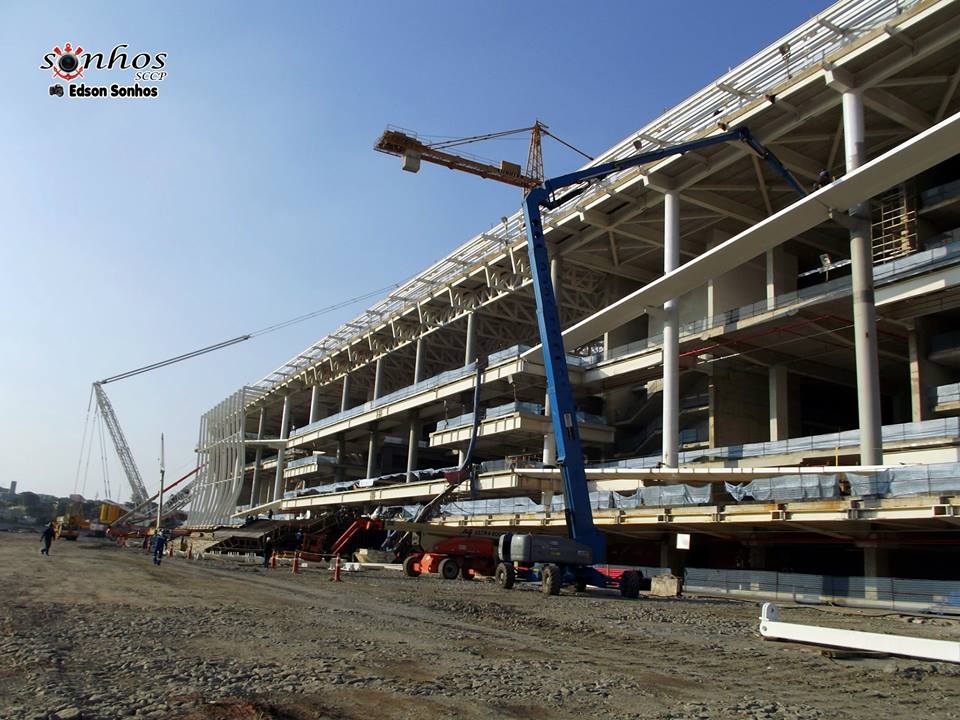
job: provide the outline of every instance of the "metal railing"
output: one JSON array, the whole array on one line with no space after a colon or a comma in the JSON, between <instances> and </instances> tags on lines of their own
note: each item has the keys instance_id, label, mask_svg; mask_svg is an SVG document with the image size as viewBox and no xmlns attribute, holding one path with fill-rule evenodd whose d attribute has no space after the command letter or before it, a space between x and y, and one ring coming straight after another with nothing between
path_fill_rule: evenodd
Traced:
<instances>
[{"instance_id":1,"label":"metal railing","mask_svg":"<svg viewBox=\"0 0 960 720\"><path fill-rule=\"evenodd\" d=\"M681 452L679 458L680 465L701 461L760 457L814 451L835 451L840 448L853 447L859 445L859 429L778 441L752 443L716 448L707 448ZM960 417L936 419L918 422L883 426L882 437L884 444L917 440L939 439L960 440ZM639 458L631 458L599 464L592 467L604 467L643 468L654 467L662 461L662 456L658 454Z\"/></svg>"},{"instance_id":2,"label":"metal railing","mask_svg":"<svg viewBox=\"0 0 960 720\"><path fill-rule=\"evenodd\" d=\"M679 328L680 339L701 335L706 331L757 317L773 311L779 311L814 300L817 304L849 296L852 281L848 276L838 278L730 310L711 317L686 323ZM879 286L903 279L911 275L960 260L960 243L955 238L956 233L949 233L944 237L949 239L941 245L903 257L874 267L874 282ZM591 367L603 361L620 358L660 347L662 343L662 333L610 349L605 353L598 353L584 359L584 366Z\"/></svg>"}]
</instances>

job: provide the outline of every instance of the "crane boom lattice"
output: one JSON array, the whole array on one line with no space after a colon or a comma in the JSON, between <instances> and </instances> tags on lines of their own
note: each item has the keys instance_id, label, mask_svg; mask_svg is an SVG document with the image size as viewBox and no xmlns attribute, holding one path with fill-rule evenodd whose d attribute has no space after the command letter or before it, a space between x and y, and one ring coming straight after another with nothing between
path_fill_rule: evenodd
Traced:
<instances>
[{"instance_id":1,"label":"crane boom lattice","mask_svg":"<svg viewBox=\"0 0 960 720\"><path fill-rule=\"evenodd\" d=\"M111 403L100 383L93 384L99 410L107 427L132 492L133 503L142 503L149 497L137 466Z\"/></svg>"}]
</instances>

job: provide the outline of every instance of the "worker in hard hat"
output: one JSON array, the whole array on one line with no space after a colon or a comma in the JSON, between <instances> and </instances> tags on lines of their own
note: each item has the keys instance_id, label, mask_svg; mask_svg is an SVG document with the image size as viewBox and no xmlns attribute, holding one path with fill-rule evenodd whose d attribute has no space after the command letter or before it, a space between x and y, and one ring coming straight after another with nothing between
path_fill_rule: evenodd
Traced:
<instances>
[{"instance_id":1,"label":"worker in hard hat","mask_svg":"<svg viewBox=\"0 0 960 720\"><path fill-rule=\"evenodd\" d=\"M159 566L161 562L166 543L166 538L162 532L158 532L154 538L153 555L153 563Z\"/></svg>"},{"instance_id":2,"label":"worker in hard hat","mask_svg":"<svg viewBox=\"0 0 960 720\"><path fill-rule=\"evenodd\" d=\"M273 540L268 534L263 541L263 566L268 568L273 552Z\"/></svg>"}]
</instances>

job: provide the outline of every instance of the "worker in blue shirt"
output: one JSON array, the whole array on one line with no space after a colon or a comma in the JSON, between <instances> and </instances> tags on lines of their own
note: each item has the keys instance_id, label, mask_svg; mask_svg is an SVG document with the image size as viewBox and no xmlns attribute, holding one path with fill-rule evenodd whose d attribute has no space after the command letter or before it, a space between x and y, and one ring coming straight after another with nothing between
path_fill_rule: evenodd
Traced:
<instances>
[{"instance_id":1,"label":"worker in blue shirt","mask_svg":"<svg viewBox=\"0 0 960 720\"><path fill-rule=\"evenodd\" d=\"M167 540L162 532L159 532L154 539L153 563L160 566Z\"/></svg>"}]
</instances>

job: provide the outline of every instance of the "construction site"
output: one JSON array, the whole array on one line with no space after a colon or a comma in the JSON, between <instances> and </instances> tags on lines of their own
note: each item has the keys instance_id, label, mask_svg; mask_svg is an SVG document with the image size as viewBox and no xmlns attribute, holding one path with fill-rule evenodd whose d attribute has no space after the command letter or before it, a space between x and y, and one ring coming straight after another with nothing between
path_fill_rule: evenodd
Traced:
<instances>
[{"instance_id":1,"label":"construction site","mask_svg":"<svg viewBox=\"0 0 960 720\"><path fill-rule=\"evenodd\" d=\"M199 420L193 469L149 494L104 385L248 341L249 334L94 382L89 406L118 455L134 502L100 511L107 540L57 543L52 554L76 572L67 583L51 564L35 576L14 563L21 538L0 544L0 581L12 593L0 616L0 716L14 718L383 718L458 717L765 718L960 717L960 228L960 0L840 0L649 122L593 158L538 120L517 130L441 140L392 125L370 141L387 173L445 173L462 185L499 182L515 187L517 201L488 232L449 238L452 251L263 377L214 402ZM530 139L525 159L481 160L482 143L508 136ZM586 157L578 170L552 174L543 149L555 141ZM82 667L76 641L102 642L107 652L98 668ZM159 535L152 567L140 556Z\"/></svg>"},{"instance_id":2,"label":"construction site","mask_svg":"<svg viewBox=\"0 0 960 720\"><path fill-rule=\"evenodd\" d=\"M445 172L438 164L489 179L456 178L460 183L506 181L532 194L547 188L542 215L543 257L532 259L524 213L505 216L499 228L472 238L352 320L213 407L199 422L198 468L188 523L198 536L217 538L210 551L244 545L230 529L258 517L242 531L247 539L291 519L334 539L346 516L412 519L444 492L428 521L452 534L462 529L566 535L574 517L591 513L610 560L677 574L715 589L742 583L796 585L797 592L829 594L832 576L850 597L904 600L889 579L942 581L943 595L955 594L960 473L960 164L955 154L960 3L840 2L609 149L557 186L543 180L539 122L526 168L483 165L457 153L459 143L425 144L411 131L388 128L376 147L406 171ZM545 357L541 285L551 284L565 359ZM570 404L553 419L551 389L565 373ZM556 447L556 425L577 425L577 449ZM581 507L571 507L567 474L586 479ZM462 484L447 493L455 469Z\"/></svg>"}]
</instances>

